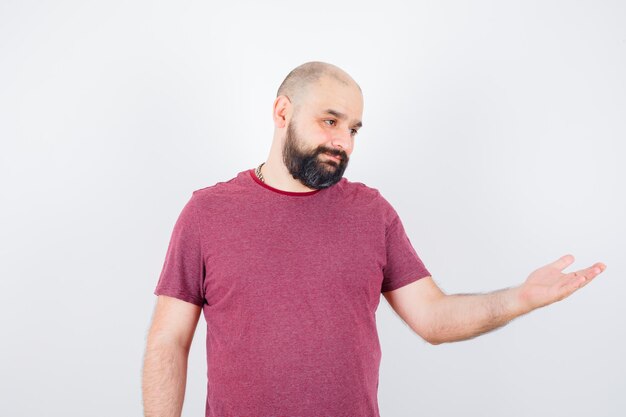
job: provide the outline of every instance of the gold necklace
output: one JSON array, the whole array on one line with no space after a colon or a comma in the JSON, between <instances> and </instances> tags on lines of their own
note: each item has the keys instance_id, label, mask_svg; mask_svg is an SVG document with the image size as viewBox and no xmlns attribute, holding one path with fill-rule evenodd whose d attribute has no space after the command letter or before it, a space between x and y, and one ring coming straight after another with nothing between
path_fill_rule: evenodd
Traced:
<instances>
[{"instance_id":1,"label":"gold necklace","mask_svg":"<svg viewBox=\"0 0 626 417\"><path fill-rule=\"evenodd\" d=\"M255 171L258 178L263 182L265 182L263 176L261 172L261 168L264 164L266 162L263 162L257 167Z\"/></svg>"}]
</instances>

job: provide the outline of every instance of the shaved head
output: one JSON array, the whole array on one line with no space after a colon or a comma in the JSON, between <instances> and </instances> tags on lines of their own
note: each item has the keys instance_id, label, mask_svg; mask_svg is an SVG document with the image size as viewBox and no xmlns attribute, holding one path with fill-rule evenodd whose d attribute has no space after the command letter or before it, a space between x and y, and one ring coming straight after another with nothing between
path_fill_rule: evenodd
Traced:
<instances>
[{"instance_id":1,"label":"shaved head","mask_svg":"<svg viewBox=\"0 0 626 417\"><path fill-rule=\"evenodd\" d=\"M363 112L363 94L360 87L349 74L335 65L319 61L310 61L297 66L288 73L278 89L273 105L274 134L269 159L266 164L260 169L266 178L272 176L291 190L301 191L303 186L308 190L326 188L340 181L345 170L354 147L354 138L363 125L361 121Z\"/></svg>"},{"instance_id":2,"label":"shaved head","mask_svg":"<svg viewBox=\"0 0 626 417\"><path fill-rule=\"evenodd\" d=\"M347 86L354 85L361 92L360 86L344 71L340 68L332 64L319 61L312 61L303 64L293 69L285 78L278 89L277 96L283 95L288 97L294 106L294 113L296 113L305 102L311 87L315 85L320 79L328 77Z\"/></svg>"}]
</instances>

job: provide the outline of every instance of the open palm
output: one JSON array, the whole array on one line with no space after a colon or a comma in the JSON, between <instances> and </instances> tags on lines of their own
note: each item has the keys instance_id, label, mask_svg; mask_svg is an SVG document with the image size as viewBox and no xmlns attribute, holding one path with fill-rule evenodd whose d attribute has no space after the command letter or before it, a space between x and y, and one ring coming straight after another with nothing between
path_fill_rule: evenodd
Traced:
<instances>
[{"instance_id":1,"label":"open palm","mask_svg":"<svg viewBox=\"0 0 626 417\"><path fill-rule=\"evenodd\" d=\"M522 302L529 311L561 300L567 297L577 290L586 285L598 275L606 269L606 265L599 262L589 267L573 272L565 273L561 271L573 263L574 259L573 255L568 254L563 256L556 261L539 268L531 273L526 280L520 287L520 297Z\"/></svg>"}]
</instances>

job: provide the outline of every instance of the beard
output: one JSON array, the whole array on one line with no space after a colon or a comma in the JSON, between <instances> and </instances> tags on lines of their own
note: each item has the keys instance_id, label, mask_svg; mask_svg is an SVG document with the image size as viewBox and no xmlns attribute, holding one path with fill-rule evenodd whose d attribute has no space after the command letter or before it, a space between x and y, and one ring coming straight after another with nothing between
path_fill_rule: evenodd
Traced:
<instances>
[{"instance_id":1,"label":"beard","mask_svg":"<svg viewBox=\"0 0 626 417\"><path fill-rule=\"evenodd\" d=\"M289 172L293 178L298 180L307 187L314 189L321 189L329 187L340 181L347 166L349 159L344 151L329 149L321 146L311 150L301 149L300 146L303 142L296 134L294 124L292 119L287 128L285 140L283 147L283 161ZM342 160L338 161L323 156L324 152L338 157Z\"/></svg>"}]
</instances>

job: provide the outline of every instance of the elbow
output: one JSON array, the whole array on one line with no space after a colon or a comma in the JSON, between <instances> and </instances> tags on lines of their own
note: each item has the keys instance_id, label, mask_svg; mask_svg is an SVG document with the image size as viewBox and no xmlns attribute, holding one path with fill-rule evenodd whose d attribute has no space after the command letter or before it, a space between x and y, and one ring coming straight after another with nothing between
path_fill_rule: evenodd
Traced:
<instances>
[{"instance_id":1,"label":"elbow","mask_svg":"<svg viewBox=\"0 0 626 417\"><path fill-rule=\"evenodd\" d=\"M412 326L414 332L422 338L423 340L432 345L438 345L446 342L441 336L441 332L436 331L436 328L430 322L426 321L422 321L421 323Z\"/></svg>"},{"instance_id":2,"label":"elbow","mask_svg":"<svg viewBox=\"0 0 626 417\"><path fill-rule=\"evenodd\" d=\"M445 342L441 337L438 337L437 332L430 329L430 326L423 322L419 323L412 323L411 328L415 334L428 343L432 345L438 345Z\"/></svg>"},{"instance_id":3,"label":"elbow","mask_svg":"<svg viewBox=\"0 0 626 417\"><path fill-rule=\"evenodd\" d=\"M432 345L438 345L444 343L445 341L440 338L437 337L435 333L422 331L420 332L416 332L423 340Z\"/></svg>"},{"instance_id":4,"label":"elbow","mask_svg":"<svg viewBox=\"0 0 626 417\"><path fill-rule=\"evenodd\" d=\"M434 345L439 345L443 343L444 343L444 341L431 336L431 337L424 338L429 344Z\"/></svg>"}]
</instances>

